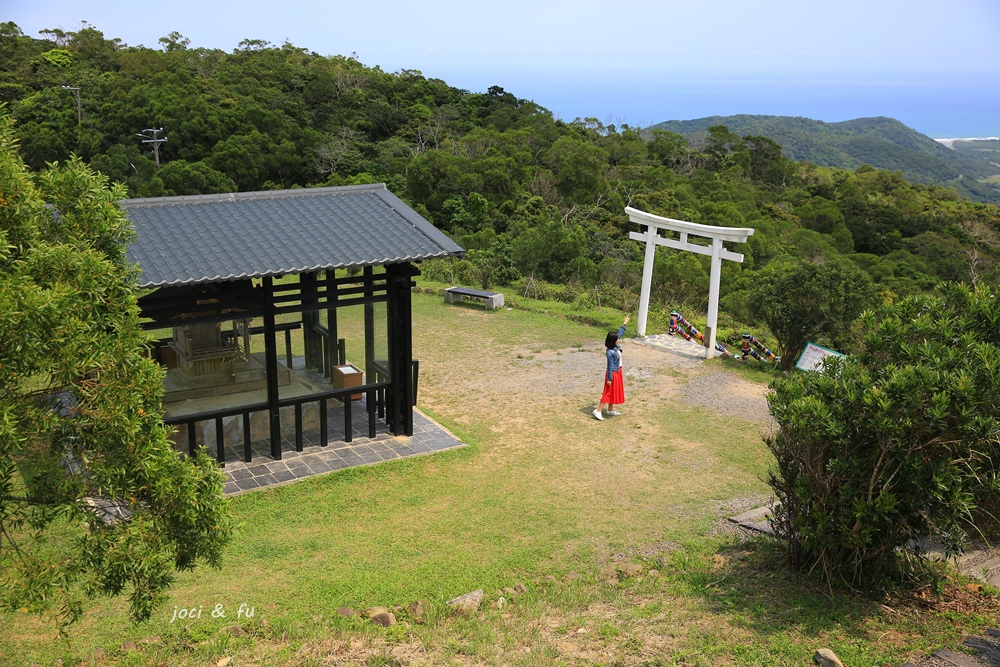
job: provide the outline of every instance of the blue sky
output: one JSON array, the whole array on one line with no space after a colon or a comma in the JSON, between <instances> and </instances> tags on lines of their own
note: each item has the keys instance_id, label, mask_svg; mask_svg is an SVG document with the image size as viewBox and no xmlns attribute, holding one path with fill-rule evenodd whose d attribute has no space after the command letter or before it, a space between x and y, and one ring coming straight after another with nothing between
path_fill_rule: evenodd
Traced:
<instances>
[{"instance_id":1,"label":"blue sky","mask_svg":"<svg viewBox=\"0 0 1000 667\"><path fill-rule=\"evenodd\" d=\"M476 92L497 84L520 97L534 100L561 118L590 117L638 126L666 120L741 113L799 115L830 121L877 115L893 116L932 136L1000 136L1000 0L841 0L832 3L809 0L623 0L617 3L510 0L504 3L478 3L443 0L364 2L288 0L284 2L179 0L152 7L118 1L9 0L0 18L12 20L33 37L43 28L79 29L82 19L130 45L158 46L158 38L176 30L190 39L193 46L233 49L245 38L292 43L324 55L356 53L361 62L390 71L413 69Z\"/></svg>"}]
</instances>

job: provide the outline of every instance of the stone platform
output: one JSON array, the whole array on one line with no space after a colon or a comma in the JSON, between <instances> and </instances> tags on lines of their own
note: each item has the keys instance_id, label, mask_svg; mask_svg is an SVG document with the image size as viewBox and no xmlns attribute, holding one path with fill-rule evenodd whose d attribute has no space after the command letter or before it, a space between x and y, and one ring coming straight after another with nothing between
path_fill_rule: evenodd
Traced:
<instances>
[{"instance_id":1,"label":"stone platform","mask_svg":"<svg viewBox=\"0 0 1000 667\"><path fill-rule=\"evenodd\" d=\"M367 417L363 402L356 402L354 409L356 417L353 421L355 434L351 443L343 442L343 406L338 406L329 410L328 419L329 429L327 446L323 446L319 441L319 431L304 432L303 452L296 452L293 440L283 436L281 461L275 461L271 455L269 441L263 440L252 443L253 454L251 463L244 463L242 455L242 447L226 447L226 464L224 469L227 479L224 492L229 495L286 483L347 468L368 465L467 446L447 430L415 409L413 437L393 436L382 421L378 423L379 431L375 438L367 438ZM359 437L359 431L366 436Z\"/></svg>"}]
</instances>

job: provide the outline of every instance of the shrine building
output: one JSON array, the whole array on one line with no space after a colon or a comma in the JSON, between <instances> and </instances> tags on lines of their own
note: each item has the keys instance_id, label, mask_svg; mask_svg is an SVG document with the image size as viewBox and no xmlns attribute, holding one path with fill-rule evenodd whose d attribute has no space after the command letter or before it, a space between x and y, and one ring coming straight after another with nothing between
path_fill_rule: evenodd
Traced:
<instances>
[{"instance_id":1,"label":"shrine building","mask_svg":"<svg viewBox=\"0 0 1000 667\"><path fill-rule=\"evenodd\" d=\"M155 338L151 353L165 368L165 422L176 427L175 447L192 454L203 443L223 466L228 458L248 462L265 441L272 459L281 460L283 447L302 451L304 434L313 433L324 446L333 434L350 443L358 423L371 439L381 430L397 435L411 435L419 369L412 353L411 289L421 260L464 255L465 251L380 184L371 185L122 200L120 204L133 224L137 238L128 250L128 259L139 265L140 306L143 325Z\"/></svg>"}]
</instances>

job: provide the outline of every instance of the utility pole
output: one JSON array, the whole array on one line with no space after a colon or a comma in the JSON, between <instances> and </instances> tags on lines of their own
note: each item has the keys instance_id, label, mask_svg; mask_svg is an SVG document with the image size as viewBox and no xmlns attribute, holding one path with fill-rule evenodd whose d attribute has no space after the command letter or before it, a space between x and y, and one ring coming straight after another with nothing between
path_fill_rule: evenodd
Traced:
<instances>
[{"instance_id":1,"label":"utility pole","mask_svg":"<svg viewBox=\"0 0 1000 667\"><path fill-rule=\"evenodd\" d=\"M78 127L82 122L82 110L80 94L80 88L66 85L61 85L62 88L73 92L76 98L78 115Z\"/></svg>"},{"instance_id":2,"label":"utility pole","mask_svg":"<svg viewBox=\"0 0 1000 667\"><path fill-rule=\"evenodd\" d=\"M153 149L157 170L160 166L159 155L159 145L168 140L166 137L161 138L157 137L158 133L163 132L163 128L156 129L152 128L147 128L142 133L135 135L143 138L142 143L151 143Z\"/></svg>"}]
</instances>

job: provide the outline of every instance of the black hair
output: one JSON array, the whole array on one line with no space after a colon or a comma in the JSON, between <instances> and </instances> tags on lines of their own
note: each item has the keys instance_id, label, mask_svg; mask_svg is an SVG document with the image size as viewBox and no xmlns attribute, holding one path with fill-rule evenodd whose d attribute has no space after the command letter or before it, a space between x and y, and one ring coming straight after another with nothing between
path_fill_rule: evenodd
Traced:
<instances>
[{"instance_id":1,"label":"black hair","mask_svg":"<svg viewBox=\"0 0 1000 667\"><path fill-rule=\"evenodd\" d=\"M608 332L607 337L606 335L605 345L607 349L611 349L615 347L619 338L617 332Z\"/></svg>"}]
</instances>

